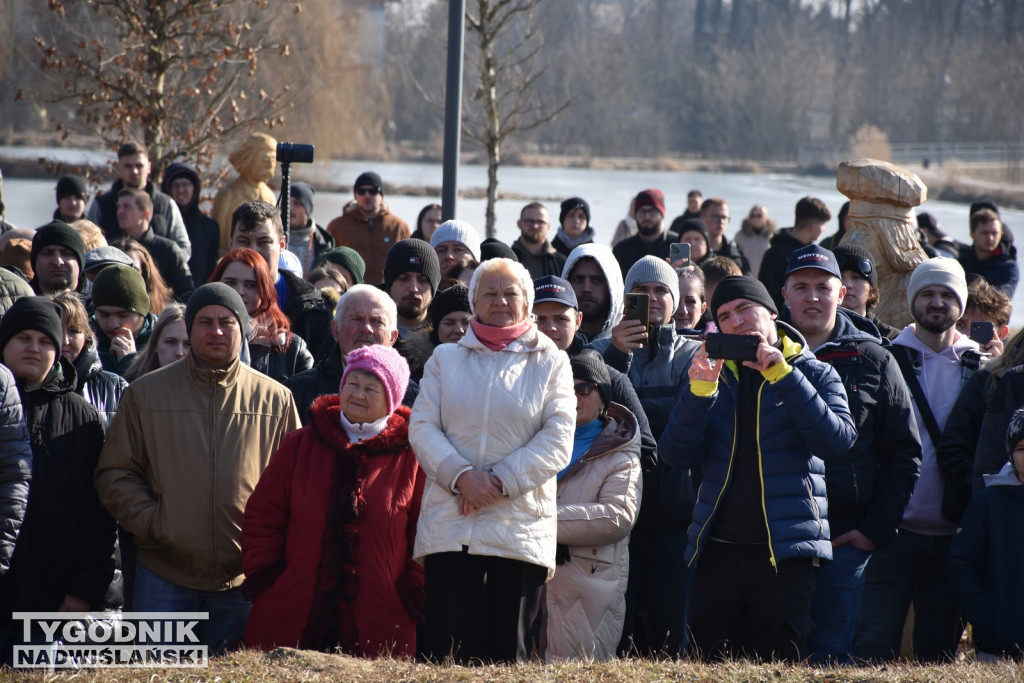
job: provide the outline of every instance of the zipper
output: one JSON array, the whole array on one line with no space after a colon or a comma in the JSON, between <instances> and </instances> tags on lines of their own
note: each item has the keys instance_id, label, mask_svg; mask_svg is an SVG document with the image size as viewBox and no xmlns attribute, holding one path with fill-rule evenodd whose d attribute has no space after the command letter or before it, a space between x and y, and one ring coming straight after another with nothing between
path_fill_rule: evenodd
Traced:
<instances>
[{"instance_id":1,"label":"zipper","mask_svg":"<svg viewBox=\"0 0 1024 683\"><path fill-rule=\"evenodd\" d=\"M855 505L859 505L859 484L857 472L855 464L851 463L852 476L852 480L855 497Z\"/></svg>"},{"instance_id":2,"label":"zipper","mask_svg":"<svg viewBox=\"0 0 1024 683\"><path fill-rule=\"evenodd\" d=\"M755 438L758 457L758 466L761 489L761 500L767 534L771 565L777 573L778 569L771 536L771 531L766 508L766 500L763 465L763 456L760 445L761 401L764 387L767 382L763 381L758 389L756 434Z\"/></svg>"}]
</instances>

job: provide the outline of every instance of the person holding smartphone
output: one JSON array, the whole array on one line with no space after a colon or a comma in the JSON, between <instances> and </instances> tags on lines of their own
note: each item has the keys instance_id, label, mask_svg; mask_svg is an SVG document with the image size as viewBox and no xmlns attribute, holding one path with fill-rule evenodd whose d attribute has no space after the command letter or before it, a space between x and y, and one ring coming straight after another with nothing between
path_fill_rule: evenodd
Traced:
<instances>
[{"instance_id":1,"label":"person holding smartphone","mask_svg":"<svg viewBox=\"0 0 1024 683\"><path fill-rule=\"evenodd\" d=\"M757 336L756 360L738 361L711 358L703 348L695 354L658 446L663 459L674 467L699 469L702 480L688 533L685 562L693 571L693 639L703 658L714 660L744 656L798 661L807 655L806 638L811 629L810 609L815 573L822 560L832 560L823 459L839 458L851 448L857 436L843 384L833 368L814 358L801 334L778 318L777 308L764 285L751 277L731 276L720 282L711 300L711 311L723 334Z\"/></svg>"}]
</instances>

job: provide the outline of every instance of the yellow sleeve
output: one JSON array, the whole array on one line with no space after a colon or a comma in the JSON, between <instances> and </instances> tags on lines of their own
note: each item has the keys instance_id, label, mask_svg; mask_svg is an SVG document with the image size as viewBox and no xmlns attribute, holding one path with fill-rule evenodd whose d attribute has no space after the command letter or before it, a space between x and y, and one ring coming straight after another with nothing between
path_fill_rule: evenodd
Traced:
<instances>
[{"instance_id":1,"label":"yellow sleeve","mask_svg":"<svg viewBox=\"0 0 1024 683\"><path fill-rule=\"evenodd\" d=\"M718 383L717 381L713 382L698 380L692 380L690 384L690 390L694 395L704 397L710 397L717 391Z\"/></svg>"},{"instance_id":2,"label":"yellow sleeve","mask_svg":"<svg viewBox=\"0 0 1024 683\"><path fill-rule=\"evenodd\" d=\"M775 383L787 376L792 372L793 368L786 360L784 360L771 366L762 371L762 376L771 383Z\"/></svg>"}]
</instances>

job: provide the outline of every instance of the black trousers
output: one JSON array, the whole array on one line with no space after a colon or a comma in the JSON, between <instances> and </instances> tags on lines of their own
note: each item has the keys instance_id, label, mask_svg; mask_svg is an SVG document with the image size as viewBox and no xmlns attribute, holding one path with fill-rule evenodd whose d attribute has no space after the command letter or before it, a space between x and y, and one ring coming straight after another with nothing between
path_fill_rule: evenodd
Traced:
<instances>
[{"instance_id":1,"label":"black trousers","mask_svg":"<svg viewBox=\"0 0 1024 683\"><path fill-rule=\"evenodd\" d=\"M533 628L539 612L542 590L548 572L545 567L517 560L493 556L471 555L465 549L461 552L438 553L425 556L426 621L421 632L426 636L422 654L428 661L441 662L450 656L457 662L511 663L528 660L534 639Z\"/></svg>"},{"instance_id":2,"label":"black trousers","mask_svg":"<svg viewBox=\"0 0 1024 683\"><path fill-rule=\"evenodd\" d=\"M814 566L812 558L799 558L780 561L777 569L771 565L768 544L737 544L709 541L699 559L694 573L692 634L699 654L707 659L751 657L757 659L798 661L807 654L806 637L813 627L810 610L813 593Z\"/></svg>"}]
</instances>

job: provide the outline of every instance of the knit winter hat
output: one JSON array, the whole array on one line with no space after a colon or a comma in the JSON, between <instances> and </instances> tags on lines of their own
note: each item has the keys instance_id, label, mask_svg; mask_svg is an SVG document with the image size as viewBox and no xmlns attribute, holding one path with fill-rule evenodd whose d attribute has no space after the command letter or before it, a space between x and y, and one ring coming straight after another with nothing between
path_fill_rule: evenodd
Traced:
<instances>
[{"instance_id":1,"label":"knit winter hat","mask_svg":"<svg viewBox=\"0 0 1024 683\"><path fill-rule=\"evenodd\" d=\"M367 171L359 175L353 186L353 190L363 187L369 186L376 187L383 195L383 184L380 175L374 172Z\"/></svg>"},{"instance_id":2,"label":"knit winter hat","mask_svg":"<svg viewBox=\"0 0 1024 683\"><path fill-rule=\"evenodd\" d=\"M150 300L145 283L140 273L132 267L114 264L105 268L97 275L92 287L92 301L94 306L110 306L124 309L143 316L147 315L150 311Z\"/></svg>"},{"instance_id":3,"label":"knit winter hat","mask_svg":"<svg viewBox=\"0 0 1024 683\"><path fill-rule=\"evenodd\" d=\"M686 232L698 232L703 238L707 246L708 252L711 252L710 238L706 224L701 220L697 218L689 218L682 222L678 231L680 239Z\"/></svg>"},{"instance_id":4,"label":"knit winter hat","mask_svg":"<svg viewBox=\"0 0 1024 683\"><path fill-rule=\"evenodd\" d=\"M303 182L297 182L290 185L290 195L296 199L303 207L310 219L312 219L314 204L314 197L316 190L308 184Z\"/></svg>"},{"instance_id":5,"label":"knit winter hat","mask_svg":"<svg viewBox=\"0 0 1024 683\"><path fill-rule=\"evenodd\" d=\"M1020 408L1013 413L1008 426L1006 437L1006 444L1007 454L1011 455L1018 443L1024 438L1024 408Z\"/></svg>"},{"instance_id":6,"label":"knit winter hat","mask_svg":"<svg viewBox=\"0 0 1024 683\"><path fill-rule=\"evenodd\" d=\"M384 271L384 290L389 292L394 281L401 274L407 272L422 273L430 282L432 292L436 292L440 278L440 267L438 258L436 253L427 242L414 238L408 238L395 243L387 253Z\"/></svg>"},{"instance_id":7,"label":"knit winter hat","mask_svg":"<svg viewBox=\"0 0 1024 683\"><path fill-rule=\"evenodd\" d=\"M460 284L448 288L437 293L433 298L429 308L433 329L438 330L441 321L446 315L458 311L471 312L468 294L468 288Z\"/></svg>"},{"instance_id":8,"label":"knit winter hat","mask_svg":"<svg viewBox=\"0 0 1024 683\"><path fill-rule=\"evenodd\" d=\"M194 318L203 308L213 305L219 305L228 308L235 316L239 322L243 338L248 334L249 317L244 304L239 294L226 284L219 282L214 282L203 285L194 291L188 301L185 312L185 321L188 335L190 335ZM100 275L102 277L108 270L104 270Z\"/></svg>"},{"instance_id":9,"label":"knit winter hat","mask_svg":"<svg viewBox=\"0 0 1024 683\"><path fill-rule=\"evenodd\" d=\"M480 241L478 233L472 225L465 221L454 219L443 222L434 232L431 236L430 243L431 247L435 249L444 242L454 241L463 244L470 252L475 260L480 261Z\"/></svg>"},{"instance_id":10,"label":"knit winter hat","mask_svg":"<svg viewBox=\"0 0 1024 683\"><path fill-rule=\"evenodd\" d=\"M635 198L634 203L634 212L639 210L644 207L654 206L664 217L666 213L665 207L664 194L659 189L648 189L638 193Z\"/></svg>"},{"instance_id":11,"label":"knit winter hat","mask_svg":"<svg viewBox=\"0 0 1024 683\"><path fill-rule=\"evenodd\" d=\"M53 301L44 297L36 296L28 296L16 300L3 316L0 322L0 354L9 341L17 334L25 330L34 330L43 333L53 341L56 350L57 360L60 356L64 337L61 316L61 308Z\"/></svg>"},{"instance_id":12,"label":"knit winter hat","mask_svg":"<svg viewBox=\"0 0 1024 683\"><path fill-rule=\"evenodd\" d=\"M589 204L583 199L579 197L572 197L562 202L560 206L559 223L560 225L564 224L565 219L569 212L578 209L582 209L586 216L588 226L591 220L591 216Z\"/></svg>"},{"instance_id":13,"label":"knit winter hat","mask_svg":"<svg viewBox=\"0 0 1024 683\"><path fill-rule=\"evenodd\" d=\"M495 238L487 238L480 244L480 257L479 262L481 263L494 258L507 258L518 262L518 258L514 251L506 244Z\"/></svg>"},{"instance_id":14,"label":"knit winter hat","mask_svg":"<svg viewBox=\"0 0 1024 683\"><path fill-rule=\"evenodd\" d=\"M387 398L389 414L393 413L401 403L407 389L410 377L410 370L407 360L393 348L380 345L373 345L352 350L345 359L345 368L339 388L339 393L344 386L348 377L353 371L360 370L369 372L378 378L384 387Z\"/></svg>"},{"instance_id":15,"label":"knit winter hat","mask_svg":"<svg viewBox=\"0 0 1024 683\"><path fill-rule=\"evenodd\" d=\"M717 323L717 312L720 306L738 299L746 299L767 308L771 313L778 314L777 308L764 285L759 280L746 276L728 276L721 281L715 289L710 303L712 315Z\"/></svg>"},{"instance_id":16,"label":"knit winter hat","mask_svg":"<svg viewBox=\"0 0 1024 683\"><path fill-rule=\"evenodd\" d=\"M629 293L638 285L655 282L665 285L670 291L673 301L672 313L678 307L679 297L679 276L669 263L652 255L647 255L638 260L629 270L626 276L624 284L624 292Z\"/></svg>"},{"instance_id":17,"label":"knit winter hat","mask_svg":"<svg viewBox=\"0 0 1024 683\"><path fill-rule=\"evenodd\" d=\"M957 296L961 313L964 311L965 303L968 296L968 289L964 269L956 259L938 257L926 261L918 265L913 271L907 287L907 298L908 304L912 310L914 300L918 292L927 287L934 285L939 285L947 287Z\"/></svg>"},{"instance_id":18,"label":"knit winter hat","mask_svg":"<svg viewBox=\"0 0 1024 683\"><path fill-rule=\"evenodd\" d=\"M850 270L866 278L872 286L877 288L877 273L872 255L867 249L853 244L843 244L832 250L839 264L840 270Z\"/></svg>"},{"instance_id":19,"label":"knit winter hat","mask_svg":"<svg viewBox=\"0 0 1024 683\"><path fill-rule=\"evenodd\" d=\"M354 281L353 284L363 284L365 273L365 262L359 253L350 247L343 246L334 248L324 253L318 265L322 265L325 261L347 269L352 276Z\"/></svg>"},{"instance_id":20,"label":"knit winter hat","mask_svg":"<svg viewBox=\"0 0 1024 683\"><path fill-rule=\"evenodd\" d=\"M116 247L107 245L95 248L85 254L85 262L83 270L87 272L109 265L121 265L134 268L134 262L132 258Z\"/></svg>"},{"instance_id":21,"label":"knit winter hat","mask_svg":"<svg viewBox=\"0 0 1024 683\"><path fill-rule=\"evenodd\" d=\"M30 254L30 262L33 270L35 270L36 259L42 249L49 246L62 246L71 250L74 254L81 270L84 264L85 245L80 235L68 224L59 220L55 220L37 229L32 241L32 248Z\"/></svg>"},{"instance_id":22,"label":"knit winter hat","mask_svg":"<svg viewBox=\"0 0 1024 683\"><path fill-rule=\"evenodd\" d=\"M555 302L579 310L579 305L575 292L568 281L556 276L548 275L534 280L534 306L540 303L549 302Z\"/></svg>"},{"instance_id":23,"label":"knit winter hat","mask_svg":"<svg viewBox=\"0 0 1024 683\"><path fill-rule=\"evenodd\" d=\"M70 175L59 179L56 186L56 197L58 202L65 197L70 196L76 196L84 200L87 196L87 187L84 179L78 176Z\"/></svg>"},{"instance_id":24,"label":"knit winter hat","mask_svg":"<svg viewBox=\"0 0 1024 683\"><path fill-rule=\"evenodd\" d=\"M570 359L571 368L574 379L589 381L597 385L600 395L606 407L611 403L611 379L606 365L601 355L592 349L584 349Z\"/></svg>"}]
</instances>

